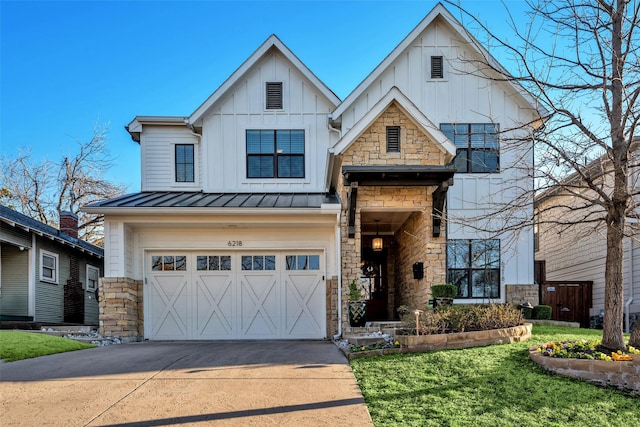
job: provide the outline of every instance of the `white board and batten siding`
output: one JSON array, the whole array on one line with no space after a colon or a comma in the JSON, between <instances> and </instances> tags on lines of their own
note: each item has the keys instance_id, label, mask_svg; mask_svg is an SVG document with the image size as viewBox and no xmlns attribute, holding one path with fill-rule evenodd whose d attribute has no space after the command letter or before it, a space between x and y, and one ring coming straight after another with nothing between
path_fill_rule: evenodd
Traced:
<instances>
[{"instance_id":1,"label":"white board and batten siding","mask_svg":"<svg viewBox=\"0 0 640 427\"><path fill-rule=\"evenodd\" d=\"M396 87L404 94L437 126L443 123L486 123L492 121L499 124L501 130L514 128L523 123L531 122L535 113L522 97L510 85L492 81L471 74L473 63L463 61L467 58L477 58L478 53L460 41L461 37L441 18L437 18L428 26L379 74L372 73L375 79L366 82L367 86L361 87L358 95L341 114L343 133L355 125L391 88ZM485 238L471 227L456 226L454 218L464 219L479 216L486 210L514 196L509 191L510 183L521 178L516 170L508 167L518 161L521 167L523 158L533 166L533 152L522 153L502 148L500 154L501 172L488 174L456 174L454 185L448 189L447 207L450 218L447 238L452 239L473 239ZM534 284L533 257L533 234L531 229L520 232L518 236L508 234L501 237L501 259L503 267L501 272L502 292L504 296L504 284ZM431 79L431 56L444 56L444 79ZM533 216L533 199L530 206L523 207L523 215Z\"/></svg>"},{"instance_id":2,"label":"white board and batten siding","mask_svg":"<svg viewBox=\"0 0 640 427\"><path fill-rule=\"evenodd\" d=\"M272 49L216 103L213 109L203 119L203 135L202 148L203 164L209 165L202 171L204 192L324 192L327 154L329 147L335 142L336 136L330 132L327 126L327 117L334 107L322 93L277 50ZM246 131L254 129L277 130L302 129L305 135L305 177L297 179L248 179L246 168ZM283 82L283 108L279 110L265 110L265 86L267 82Z\"/></svg>"}]
</instances>

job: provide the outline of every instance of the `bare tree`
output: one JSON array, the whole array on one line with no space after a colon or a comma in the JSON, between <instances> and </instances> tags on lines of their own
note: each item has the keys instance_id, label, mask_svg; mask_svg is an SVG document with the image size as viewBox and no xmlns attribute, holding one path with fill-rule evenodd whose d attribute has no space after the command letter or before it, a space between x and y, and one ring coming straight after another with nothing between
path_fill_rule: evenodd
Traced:
<instances>
[{"instance_id":1,"label":"bare tree","mask_svg":"<svg viewBox=\"0 0 640 427\"><path fill-rule=\"evenodd\" d=\"M523 139L511 138L505 146L525 150L535 141L535 167L521 172L533 179L534 187L530 188L514 182L510 189L518 196L503 205L494 207L494 215L500 215L510 229L515 230L532 226L533 218L521 215L523 205L530 205L534 196L549 190L565 195L567 202L541 208L538 212L540 224L548 223L561 231L571 227L590 227L592 232L601 232L606 241L605 300L604 324L602 345L612 349L624 349L623 328L623 247L625 237L638 236L639 200L637 145L634 141L640 117L640 56L640 2L632 0L528 0L528 23L525 27L511 18L511 26L516 40L503 39L454 1L446 2L458 8L462 20L471 20L481 34L486 36L491 48L508 56L514 68L506 70L488 55L465 60L473 63L478 75L490 80L516 82L527 90L549 113L535 133ZM521 129L501 129L505 140L533 124L524 122ZM502 230L485 227L487 231L498 232ZM484 221L493 225L499 221ZM509 167L519 167L517 162Z\"/></svg>"},{"instance_id":2,"label":"bare tree","mask_svg":"<svg viewBox=\"0 0 640 427\"><path fill-rule=\"evenodd\" d=\"M21 151L16 158L1 157L1 165L2 191L0 195L3 204L13 208L24 214L54 227L58 226L58 216L60 211L71 211L79 216L79 235L82 239L101 245L103 230L103 216L87 214L78 210L81 206L97 201L119 196L124 193L124 186L105 181L104 175L113 164L113 159L109 156L107 148L107 125L96 125L91 139L85 142L77 141L78 147L77 153L71 157L64 157L59 163L49 160L34 161L30 151Z\"/></svg>"}]
</instances>

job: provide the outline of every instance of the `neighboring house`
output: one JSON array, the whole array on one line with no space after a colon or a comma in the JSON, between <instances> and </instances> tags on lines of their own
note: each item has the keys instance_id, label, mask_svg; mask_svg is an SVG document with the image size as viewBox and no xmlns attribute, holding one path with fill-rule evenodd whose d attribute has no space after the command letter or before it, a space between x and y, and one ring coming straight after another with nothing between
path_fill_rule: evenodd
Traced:
<instances>
[{"instance_id":1,"label":"neighboring house","mask_svg":"<svg viewBox=\"0 0 640 427\"><path fill-rule=\"evenodd\" d=\"M535 102L518 85L474 76L471 59L491 58L440 3L342 103L276 36L271 36L191 115L184 117L137 116L126 128L141 149L142 192L85 206L87 212L105 214L105 273L100 292L106 299L100 322L102 334L145 339L234 339L323 338L340 334L347 323L347 285L354 279L366 288L369 320L396 319L398 306L425 307L429 299L431 284L452 281L459 286L458 304L494 301L537 302L538 290L533 281L533 230L524 230L516 240L509 232L497 239L441 217L472 218L482 213L486 201L508 198L507 181L528 178L509 168L515 161L533 165L532 146L520 152L502 145L514 134L502 136L500 132L534 122L541 116ZM534 204L522 208L531 219Z\"/></svg>"},{"instance_id":2,"label":"neighboring house","mask_svg":"<svg viewBox=\"0 0 640 427\"><path fill-rule=\"evenodd\" d=\"M91 325L98 325L99 309L96 297L99 279L103 274L103 250L78 238L78 217L70 212L60 212L60 230L24 215L4 206L0 206L0 321L23 321L43 323L69 323Z\"/></svg>"},{"instance_id":3,"label":"neighboring house","mask_svg":"<svg viewBox=\"0 0 640 427\"><path fill-rule=\"evenodd\" d=\"M558 185L547 190L536 196L535 201L536 223L536 244L535 259L541 266L545 279L549 281L592 281L592 299L589 312L592 325L598 326L602 322L601 313L604 309L606 251L606 229L603 222L593 222L593 218L602 218L604 214L599 206L584 207L585 201L581 198L570 193L569 189L574 192L579 191L589 196L593 191L580 184L577 172L571 175ZM640 233L636 232L634 236L625 238L623 251L624 267L624 279L625 327L628 332L634 321L640 318ZM607 192L612 188L612 165L605 155L585 166L585 172L592 176L597 184ZM629 183L634 189L640 186L640 173L637 168L629 168L632 173ZM634 154L636 161L630 160L631 164L640 164L640 150L635 149ZM576 223L569 227L556 223L556 219ZM576 185L583 188L578 190L574 189Z\"/></svg>"}]
</instances>

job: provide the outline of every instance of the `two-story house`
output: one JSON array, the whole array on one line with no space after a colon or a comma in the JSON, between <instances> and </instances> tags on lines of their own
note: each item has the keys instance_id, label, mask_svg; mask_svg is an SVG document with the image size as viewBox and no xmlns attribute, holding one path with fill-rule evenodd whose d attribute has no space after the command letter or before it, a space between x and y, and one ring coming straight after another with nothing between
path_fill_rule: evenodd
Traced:
<instances>
[{"instance_id":1,"label":"two-story house","mask_svg":"<svg viewBox=\"0 0 640 427\"><path fill-rule=\"evenodd\" d=\"M503 149L505 131L533 122L541 115L537 105L518 85L479 77L471 59L492 58L440 3L342 102L275 36L269 37L192 115L181 117L136 117L126 128L141 149L142 192L86 206L86 212L105 213L105 276L102 280L101 334L156 339L251 339L324 338L340 334L346 321L348 283L354 280L363 286L370 320L395 319L399 305L425 307L432 284L450 281L458 285L458 302L537 301L533 270L533 233L527 229L515 240L507 233L498 238L446 218L473 218L483 213L487 201L512 196L503 188L508 180L521 178L512 166L516 161L533 164L532 146L520 152ZM533 216L533 204L522 209Z\"/></svg>"}]
</instances>

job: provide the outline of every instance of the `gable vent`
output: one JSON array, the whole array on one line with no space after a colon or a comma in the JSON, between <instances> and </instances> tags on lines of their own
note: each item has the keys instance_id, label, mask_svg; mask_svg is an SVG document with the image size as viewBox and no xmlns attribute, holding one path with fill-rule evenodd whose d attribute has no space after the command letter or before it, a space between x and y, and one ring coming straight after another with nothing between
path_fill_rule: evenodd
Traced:
<instances>
[{"instance_id":1,"label":"gable vent","mask_svg":"<svg viewBox=\"0 0 640 427\"><path fill-rule=\"evenodd\" d=\"M282 82L266 82L266 109L282 109L283 105L282 98L283 100L282 91Z\"/></svg>"},{"instance_id":2,"label":"gable vent","mask_svg":"<svg viewBox=\"0 0 640 427\"><path fill-rule=\"evenodd\" d=\"M443 57L441 56L432 56L431 59L431 78L434 79L439 78L443 78Z\"/></svg>"},{"instance_id":3,"label":"gable vent","mask_svg":"<svg viewBox=\"0 0 640 427\"><path fill-rule=\"evenodd\" d=\"M386 128L387 144L387 152L400 152L400 126L389 126Z\"/></svg>"}]
</instances>

